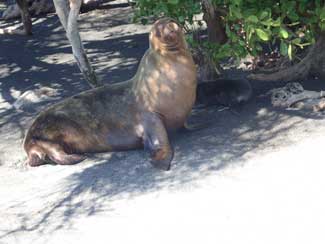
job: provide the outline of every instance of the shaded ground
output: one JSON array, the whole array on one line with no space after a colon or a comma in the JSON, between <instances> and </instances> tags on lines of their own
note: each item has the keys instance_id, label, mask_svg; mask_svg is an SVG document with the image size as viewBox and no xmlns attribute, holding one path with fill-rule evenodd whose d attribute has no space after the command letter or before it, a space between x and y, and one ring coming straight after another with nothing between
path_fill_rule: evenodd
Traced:
<instances>
[{"instance_id":1,"label":"shaded ground","mask_svg":"<svg viewBox=\"0 0 325 244\"><path fill-rule=\"evenodd\" d=\"M324 226L324 200L322 196L325 183L322 173L325 169L321 155L322 148L325 138L324 114L315 114L304 111L275 110L268 99L259 97L269 89L284 85L279 83L254 83L254 99L239 109L218 111L217 107L193 112L193 120L215 120L208 128L190 133L179 133L172 136L172 142L176 150L171 172L157 171L148 164L146 155L141 151L99 154L78 165L69 167L48 165L36 168L24 167L25 155L21 148L24 133L36 113L18 112L12 106L18 94L38 86L49 86L60 89L60 98L76 93L87 88L75 64L64 34L56 16L36 20L33 38L6 36L0 36L0 180L0 243L88 243L96 238L102 243L167 243L309 243L311 235L314 243L324 243L321 226ZM131 9L112 4L111 9L93 11L82 15L80 23L82 35L87 50L98 74L107 83L125 80L132 76L142 55L148 46L146 26L130 24ZM325 82L317 80L304 81L305 89L325 90ZM242 72L228 71L231 77L243 76Z\"/></svg>"}]
</instances>

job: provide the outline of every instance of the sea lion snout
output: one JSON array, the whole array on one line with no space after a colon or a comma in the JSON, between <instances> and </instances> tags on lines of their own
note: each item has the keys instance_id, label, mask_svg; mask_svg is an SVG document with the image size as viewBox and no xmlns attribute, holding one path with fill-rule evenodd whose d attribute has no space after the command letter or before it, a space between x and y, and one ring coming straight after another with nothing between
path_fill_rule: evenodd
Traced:
<instances>
[{"instance_id":1,"label":"sea lion snout","mask_svg":"<svg viewBox=\"0 0 325 244\"><path fill-rule=\"evenodd\" d=\"M156 22L154 25L153 31L155 36L159 38L163 37L167 37L171 35L174 35L180 31L180 27L176 23L171 20L167 21L169 22Z\"/></svg>"},{"instance_id":2,"label":"sea lion snout","mask_svg":"<svg viewBox=\"0 0 325 244\"><path fill-rule=\"evenodd\" d=\"M177 41L178 39L178 35L177 33L179 32L180 28L176 23L172 22L171 22L167 24L163 27L163 36L166 42L170 42L172 43Z\"/></svg>"}]
</instances>

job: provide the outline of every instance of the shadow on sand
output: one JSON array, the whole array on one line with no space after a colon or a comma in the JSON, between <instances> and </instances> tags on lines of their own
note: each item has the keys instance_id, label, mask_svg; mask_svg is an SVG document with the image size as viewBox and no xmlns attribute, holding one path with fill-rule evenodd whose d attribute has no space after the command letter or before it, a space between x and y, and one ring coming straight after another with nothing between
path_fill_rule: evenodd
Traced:
<instances>
[{"instance_id":1,"label":"shadow on sand","mask_svg":"<svg viewBox=\"0 0 325 244\"><path fill-rule=\"evenodd\" d=\"M163 172L152 168L147 161L147 155L141 151L135 151L119 153L111 153L95 156L84 163L72 167L83 167L83 169L67 176L57 189L61 196L52 204L46 204L32 217L28 211L17 214L20 226L7 230L3 230L0 239L12 234L27 231L35 231L41 234L50 233L63 228L69 228L77 216L90 216L103 211L114 211L113 201L120 199L129 199L135 196L168 188L172 190L191 182L219 173L222 169L243 163L250 157L249 152L264 152L270 143L285 138L292 128L299 127L303 122L302 118L317 119L323 119L325 116L299 111L286 111L273 109L267 101L256 98L267 86L257 85L264 88L255 89L255 98L236 112L231 112L227 110L220 112L216 108L206 109L203 114L197 115L197 119L202 121L211 120L216 121L210 126L201 130L184 134L178 133L171 138L176 151L175 158L170 172ZM44 57L57 54L70 54L70 48L67 44L56 17L52 16L35 26L35 35L31 39L24 37L6 37L0 36L2 56L0 58L0 91L3 101L12 104L15 100L11 94L13 89L20 91L24 91L37 84L51 86L62 90L62 98L87 88L74 62L50 64L44 61ZM119 59L123 61L99 73L108 82L128 79L136 72L136 63L129 63L125 65L129 59L139 60L148 45L146 34L136 35L130 35L122 37L84 43L89 53L93 52L105 56L109 59ZM19 123L35 115L28 115L22 112L16 112L12 108L0 112L1 122L0 127L12 132L17 129L24 130L25 126ZM39 195L39 201L46 202L54 193L46 193ZM23 209L27 203L23 201L19 204L11 207ZM282 84L271 84L272 87ZM56 166L42 166L51 168ZM94 62L95 66L101 64Z\"/></svg>"},{"instance_id":2,"label":"shadow on sand","mask_svg":"<svg viewBox=\"0 0 325 244\"><path fill-rule=\"evenodd\" d=\"M26 91L46 86L54 88L58 90L60 94L56 97L56 101L84 90L89 89L88 85L83 79L71 53L71 49L66 39L65 35L59 22L55 14L37 21L34 25L34 34L32 37L20 36L8 36L4 35L0 36L1 47L0 66L0 132L9 131L21 130L23 135L24 129L35 113L30 114L23 111L16 111L12 105L17 99L13 94L21 94ZM113 83L126 80L132 77L136 70L139 59L148 47L148 38L147 34L135 34L131 34L118 37L110 36L104 40L84 42L85 47L98 76L106 83ZM117 25L123 25L128 23L123 18L112 15L112 21L102 21L96 22L92 28L100 30ZM81 26L81 31L87 27L87 22ZM37 109L38 111L47 104L45 103ZM87 21L91 22L91 18Z\"/></svg>"}]
</instances>

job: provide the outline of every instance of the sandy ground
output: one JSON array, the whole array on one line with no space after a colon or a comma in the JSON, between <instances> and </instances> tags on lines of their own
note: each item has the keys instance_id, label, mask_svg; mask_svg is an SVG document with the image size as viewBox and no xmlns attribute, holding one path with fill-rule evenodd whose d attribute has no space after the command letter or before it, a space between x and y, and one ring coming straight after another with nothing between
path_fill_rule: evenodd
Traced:
<instances>
[{"instance_id":1,"label":"sandy ground","mask_svg":"<svg viewBox=\"0 0 325 244\"><path fill-rule=\"evenodd\" d=\"M211 120L216 121L208 127L198 131L173 135L171 139L176 151L171 171L167 172L158 171L149 165L146 154L141 151L117 153L98 154L75 166L59 166L47 165L35 168L26 167L23 163L26 157L21 147L23 137L32 119L45 104L35 107L35 111L17 111L13 105L20 93L41 86L50 86L60 91L59 100L86 88L70 53L69 47L56 17L52 15L35 21L33 38L5 36L0 36L0 180L0 244L21 243L25 244L52 243L167 243L273 243L325 243L325 200L324 196L325 180L325 167L321 153L325 137L324 114L315 114L304 111L273 109L268 99L259 97L268 89L284 84L268 83L254 83L254 97L249 103L238 109L219 111L216 107L193 113L193 119ZM81 29L86 48L99 76L107 83L128 79L134 74L139 60L147 47L147 27L130 23L131 9L123 5L113 5L108 9L92 11L81 16ZM325 90L324 82L317 80L309 80L304 83L307 89ZM237 72L229 72L235 77Z\"/></svg>"}]
</instances>

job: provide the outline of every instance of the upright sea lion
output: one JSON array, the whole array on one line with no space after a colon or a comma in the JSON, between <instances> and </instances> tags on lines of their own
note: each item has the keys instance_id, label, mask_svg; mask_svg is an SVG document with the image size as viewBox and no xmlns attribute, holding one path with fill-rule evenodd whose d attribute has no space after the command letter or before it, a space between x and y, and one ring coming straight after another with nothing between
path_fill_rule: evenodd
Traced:
<instances>
[{"instance_id":1,"label":"upright sea lion","mask_svg":"<svg viewBox=\"0 0 325 244\"><path fill-rule=\"evenodd\" d=\"M173 156L173 150L169 142L167 130L176 129L182 127L191 111L196 95L196 68L191 55L187 48L182 29L175 21L169 18L165 18L155 22L149 34L150 46L144 55L135 76L131 80L113 85L108 85L90 90L68 98L40 113L31 126L24 140L24 148L28 156L28 165L37 166L45 163L49 160L58 164L75 164L85 159L85 153L92 153L135 149L143 147L150 152L151 162L157 168L169 170Z\"/></svg>"}]
</instances>

